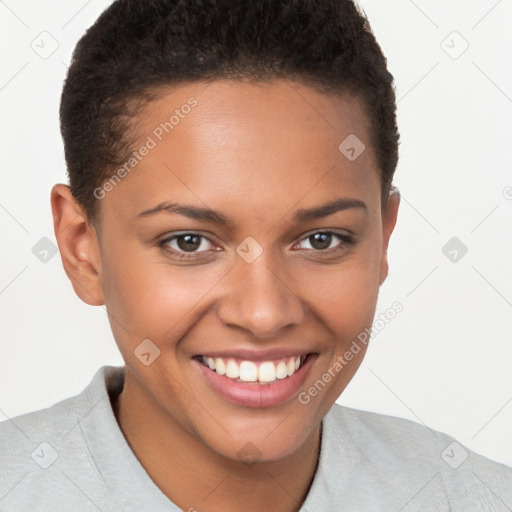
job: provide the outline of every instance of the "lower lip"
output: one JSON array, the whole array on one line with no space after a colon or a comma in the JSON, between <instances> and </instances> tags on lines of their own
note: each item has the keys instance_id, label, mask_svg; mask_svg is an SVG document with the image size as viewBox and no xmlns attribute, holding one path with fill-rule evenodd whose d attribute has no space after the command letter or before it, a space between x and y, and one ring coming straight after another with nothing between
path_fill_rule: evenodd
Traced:
<instances>
[{"instance_id":1,"label":"lower lip","mask_svg":"<svg viewBox=\"0 0 512 512\"><path fill-rule=\"evenodd\" d=\"M291 398L300 391L315 360L317 355L310 353L303 365L291 376L281 380L277 380L271 383L262 385L256 382L241 383L227 377L219 375L215 371L211 370L198 361L194 359L193 362L213 389L224 398L231 402L242 406L254 408L262 408L276 406Z\"/></svg>"}]
</instances>

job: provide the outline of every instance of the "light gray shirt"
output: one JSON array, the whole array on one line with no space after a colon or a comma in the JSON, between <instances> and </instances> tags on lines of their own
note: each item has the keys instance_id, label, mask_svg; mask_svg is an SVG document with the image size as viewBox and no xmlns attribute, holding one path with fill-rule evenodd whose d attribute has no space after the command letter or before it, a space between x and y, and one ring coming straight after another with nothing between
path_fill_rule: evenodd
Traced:
<instances>
[{"instance_id":1,"label":"light gray shirt","mask_svg":"<svg viewBox=\"0 0 512 512\"><path fill-rule=\"evenodd\" d=\"M512 511L512 469L471 452L448 436L407 420L347 408L335 404L323 420L323 435L319 465L308 495L300 512L375 511L436 511ZM170 501L153 482L128 445L114 416L109 395L114 396L122 391L124 380L124 367L103 366L82 393L43 410L30 413L0 423L0 511L124 511L179 512L179 508ZM191 510L203 511L200 503L191 503Z\"/></svg>"}]
</instances>

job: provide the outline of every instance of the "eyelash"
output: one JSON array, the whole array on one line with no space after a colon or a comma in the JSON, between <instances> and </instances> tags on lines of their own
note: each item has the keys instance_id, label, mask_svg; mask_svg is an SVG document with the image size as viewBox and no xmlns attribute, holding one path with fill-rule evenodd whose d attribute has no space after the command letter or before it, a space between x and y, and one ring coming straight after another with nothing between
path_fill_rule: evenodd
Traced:
<instances>
[{"instance_id":1,"label":"eyelash","mask_svg":"<svg viewBox=\"0 0 512 512\"><path fill-rule=\"evenodd\" d=\"M299 243L317 234L327 234L337 236L341 241L338 247L323 249L305 249L309 252L320 254L331 254L343 250L343 246L346 245L350 246L355 244L354 238L350 235L345 234L331 229L325 229L312 232L300 239L298 243ZM213 244L213 243L207 236L194 232L184 232L175 234L160 241L158 245L167 252L180 255L180 259L194 258L195 260L212 251L189 252L173 249L168 246L170 242L184 236L189 235L197 236L208 241Z\"/></svg>"}]
</instances>

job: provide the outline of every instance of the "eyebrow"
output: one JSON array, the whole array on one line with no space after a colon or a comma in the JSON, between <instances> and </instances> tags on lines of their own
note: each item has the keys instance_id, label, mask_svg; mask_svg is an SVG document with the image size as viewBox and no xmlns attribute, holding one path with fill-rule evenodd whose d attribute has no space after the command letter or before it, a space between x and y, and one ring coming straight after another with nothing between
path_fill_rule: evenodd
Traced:
<instances>
[{"instance_id":1,"label":"eyebrow","mask_svg":"<svg viewBox=\"0 0 512 512\"><path fill-rule=\"evenodd\" d=\"M137 219L151 216L162 212L179 214L197 220L204 221L222 225L229 225L229 219L223 213L208 208L204 208L191 205L180 204L167 201L160 203L154 207L143 211L137 215ZM306 209L300 209L295 212L293 219L297 222L301 222L319 219L333 214L339 211L351 209L360 209L367 213L367 207L365 203L359 199L347 198L340 198L320 206Z\"/></svg>"},{"instance_id":2,"label":"eyebrow","mask_svg":"<svg viewBox=\"0 0 512 512\"><path fill-rule=\"evenodd\" d=\"M143 211L136 216L139 218L148 217L162 212L175 213L197 220L215 223L217 224L224 225L228 224L228 218L221 213L208 208L204 208L190 205L186 205L166 201L168 202L163 202L152 208Z\"/></svg>"},{"instance_id":3,"label":"eyebrow","mask_svg":"<svg viewBox=\"0 0 512 512\"><path fill-rule=\"evenodd\" d=\"M321 206L308 209L300 209L295 212L294 219L297 221L307 221L322 218L340 211L351 209L362 209L366 215L368 210L366 204L362 201L358 199L346 198L339 198L331 202L325 204Z\"/></svg>"}]
</instances>

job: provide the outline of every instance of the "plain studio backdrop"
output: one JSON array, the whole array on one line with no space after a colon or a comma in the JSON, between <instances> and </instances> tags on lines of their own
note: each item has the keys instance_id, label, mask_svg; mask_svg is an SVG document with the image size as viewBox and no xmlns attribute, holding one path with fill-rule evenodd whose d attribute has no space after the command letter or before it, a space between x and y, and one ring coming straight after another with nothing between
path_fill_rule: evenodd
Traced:
<instances>
[{"instance_id":1,"label":"plain studio backdrop","mask_svg":"<svg viewBox=\"0 0 512 512\"><path fill-rule=\"evenodd\" d=\"M404 307L391 321L380 322L362 366L338 402L348 406L407 418L450 434L467 447L512 466L512 228L512 30L512 2L491 0L363 0L359 3L367 14L396 81L401 146L396 181L403 197L398 223L390 248L390 275L381 290L376 320L397 301ZM103 307L86 306L74 294L55 248L49 197L52 184L67 181L58 121L59 96L72 51L78 39L110 2L103 0L63 0L47 2L5 0L0 3L1 72L0 79L1 119L0 258L0 420L48 406L82 391L102 364L122 365Z\"/></svg>"}]
</instances>

